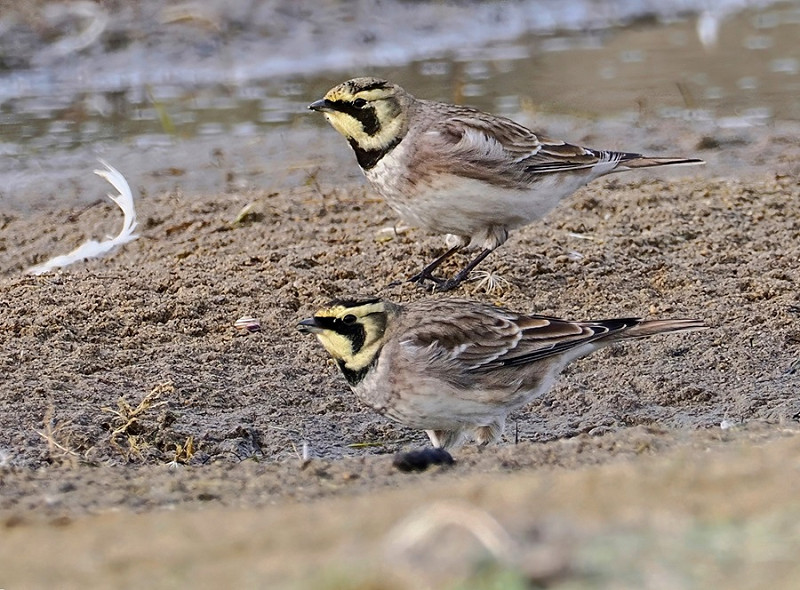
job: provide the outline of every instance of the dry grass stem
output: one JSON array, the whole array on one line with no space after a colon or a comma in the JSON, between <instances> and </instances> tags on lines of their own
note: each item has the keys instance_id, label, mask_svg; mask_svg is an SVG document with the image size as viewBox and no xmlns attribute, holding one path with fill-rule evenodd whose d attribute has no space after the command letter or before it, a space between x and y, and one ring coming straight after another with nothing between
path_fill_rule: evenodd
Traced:
<instances>
[{"instance_id":1,"label":"dry grass stem","mask_svg":"<svg viewBox=\"0 0 800 590\"><path fill-rule=\"evenodd\" d=\"M112 445L129 460L133 456L141 457L142 453L149 445L142 436L134 432L134 427L145 413L152 409L166 405L167 401L159 399L164 395L174 393L174 385L170 382L165 382L155 386L134 408L122 396L118 400L118 409L103 407L102 411L113 414L118 424L110 434L109 438ZM128 448L124 449L119 443L118 439L121 435L127 437Z\"/></svg>"},{"instance_id":2,"label":"dry grass stem","mask_svg":"<svg viewBox=\"0 0 800 590\"><path fill-rule=\"evenodd\" d=\"M43 418L43 431L33 430L47 442L50 455L54 457L60 453L71 461L81 456L76 452L68 447L69 441L69 434L66 435L66 440L62 443L57 440L62 435L66 422L60 422L56 424L54 418L54 406L51 401Z\"/></svg>"}]
</instances>

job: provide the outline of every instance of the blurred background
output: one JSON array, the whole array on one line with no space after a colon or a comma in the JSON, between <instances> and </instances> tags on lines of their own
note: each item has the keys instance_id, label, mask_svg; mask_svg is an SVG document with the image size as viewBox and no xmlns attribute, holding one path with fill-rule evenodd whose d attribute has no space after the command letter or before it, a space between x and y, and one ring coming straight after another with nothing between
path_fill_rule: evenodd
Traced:
<instances>
[{"instance_id":1,"label":"blurred background","mask_svg":"<svg viewBox=\"0 0 800 590\"><path fill-rule=\"evenodd\" d=\"M356 181L360 175L342 138L305 107L343 79L366 74L388 78L420 97L463 103L511 117L549 135L593 147L703 157L709 161L708 174L770 164L758 158L762 145L796 141L800 130L800 3L757 0L526 0L509 1L312 0L99 1L80 0L72 2L5 2L0 8L0 208L22 211L98 200L107 188L90 173L100 156L123 172L140 195L166 190L203 193L249 189L273 190L319 178L332 184Z\"/></svg>"}]
</instances>

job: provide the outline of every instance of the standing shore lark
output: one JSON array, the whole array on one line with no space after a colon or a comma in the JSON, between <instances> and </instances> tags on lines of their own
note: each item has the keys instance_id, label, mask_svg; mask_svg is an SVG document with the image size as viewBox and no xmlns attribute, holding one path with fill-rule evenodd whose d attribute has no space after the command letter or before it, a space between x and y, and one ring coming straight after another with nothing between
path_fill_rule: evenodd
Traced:
<instances>
[{"instance_id":1,"label":"standing shore lark","mask_svg":"<svg viewBox=\"0 0 800 590\"><path fill-rule=\"evenodd\" d=\"M300 322L297 329L313 334L336 361L349 385L361 401L377 412L404 425L426 431L434 447L456 448L470 435L480 444L487 444L501 437L507 415L546 392L568 363L613 342L665 333L705 329L703 321L688 319L648 320L628 318L581 322L536 315L525 315L486 304L462 300L427 300L402 306L380 299L335 300L311 317Z\"/></svg>"},{"instance_id":2,"label":"standing shore lark","mask_svg":"<svg viewBox=\"0 0 800 590\"><path fill-rule=\"evenodd\" d=\"M595 178L616 171L676 164L702 164L703 160L671 157L649 157L634 153L590 149L546 138L511 120L467 107L415 98L399 86L378 78L363 77L349 80L331 89L324 98L309 105L309 109L322 112L330 124L347 139L367 180L405 222L435 233L446 234L449 250L409 280L416 282L433 281L436 290L445 291L457 287L482 260L506 241L509 231L541 218L561 200ZM433 275L435 269L458 250L466 246L482 248L481 252L450 280L444 280Z\"/></svg>"}]
</instances>

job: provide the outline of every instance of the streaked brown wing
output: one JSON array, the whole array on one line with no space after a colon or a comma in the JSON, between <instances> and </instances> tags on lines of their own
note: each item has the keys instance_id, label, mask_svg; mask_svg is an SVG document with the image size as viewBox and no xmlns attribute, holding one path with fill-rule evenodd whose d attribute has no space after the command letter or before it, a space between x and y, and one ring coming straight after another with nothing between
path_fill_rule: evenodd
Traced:
<instances>
[{"instance_id":1,"label":"streaked brown wing","mask_svg":"<svg viewBox=\"0 0 800 590\"><path fill-rule=\"evenodd\" d=\"M432 125L427 131L419 136L416 150L410 165L423 174L448 173L484 181L498 186L522 188L528 186L538 175L591 168L599 162L622 158L630 155L614 152L597 151L541 137L525 127L505 118L493 116L466 108L456 107L441 121Z\"/></svg>"},{"instance_id":2,"label":"streaked brown wing","mask_svg":"<svg viewBox=\"0 0 800 590\"><path fill-rule=\"evenodd\" d=\"M486 363L480 370L486 370L523 365L566 352L573 348L583 345L636 325L641 321L637 318L624 318L587 322L576 322L540 316L523 316L517 322L522 332L522 337L517 346L506 354Z\"/></svg>"},{"instance_id":3,"label":"streaked brown wing","mask_svg":"<svg viewBox=\"0 0 800 590\"><path fill-rule=\"evenodd\" d=\"M403 346L419 359L430 358L438 367L442 363L450 365L455 371L478 372L508 366L525 364L554 355L626 326L625 320L614 320L613 326L606 322L590 323L572 322L544 316L522 316L506 310L489 306L461 305L454 301L437 315L443 319L431 317L424 322L407 330L402 337Z\"/></svg>"},{"instance_id":4,"label":"streaked brown wing","mask_svg":"<svg viewBox=\"0 0 800 590\"><path fill-rule=\"evenodd\" d=\"M419 359L429 358L437 363L444 362L451 365L454 371L464 371L479 367L488 362L503 356L515 348L520 338L520 331L514 322L500 314L491 312L491 308L462 306L458 309L454 309L451 302L439 317L431 317L417 325L406 330L401 339L404 348Z\"/></svg>"}]
</instances>

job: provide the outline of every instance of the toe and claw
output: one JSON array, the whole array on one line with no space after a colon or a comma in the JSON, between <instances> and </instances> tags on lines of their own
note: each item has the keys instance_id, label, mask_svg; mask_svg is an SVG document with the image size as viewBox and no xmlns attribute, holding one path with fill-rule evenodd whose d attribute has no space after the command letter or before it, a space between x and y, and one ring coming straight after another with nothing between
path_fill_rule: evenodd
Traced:
<instances>
[{"instance_id":1,"label":"toe and claw","mask_svg":"<svg viewBox=\"0 0 800 590\"><path fill-rule=\"evenodd\" d=\"M445 279L434 276L433 273L440 265L459 250L461 246L457 246L450 249L425 267L417 274L411 277L408 281L423 285L427 281L433 283L432 291L441 292L446 292L457 288L463 281L467 279L472 270L486 258L493 251L490 249L484 249L458 273L453 277L449 279Z\"/></svg>"}]
</instances>

